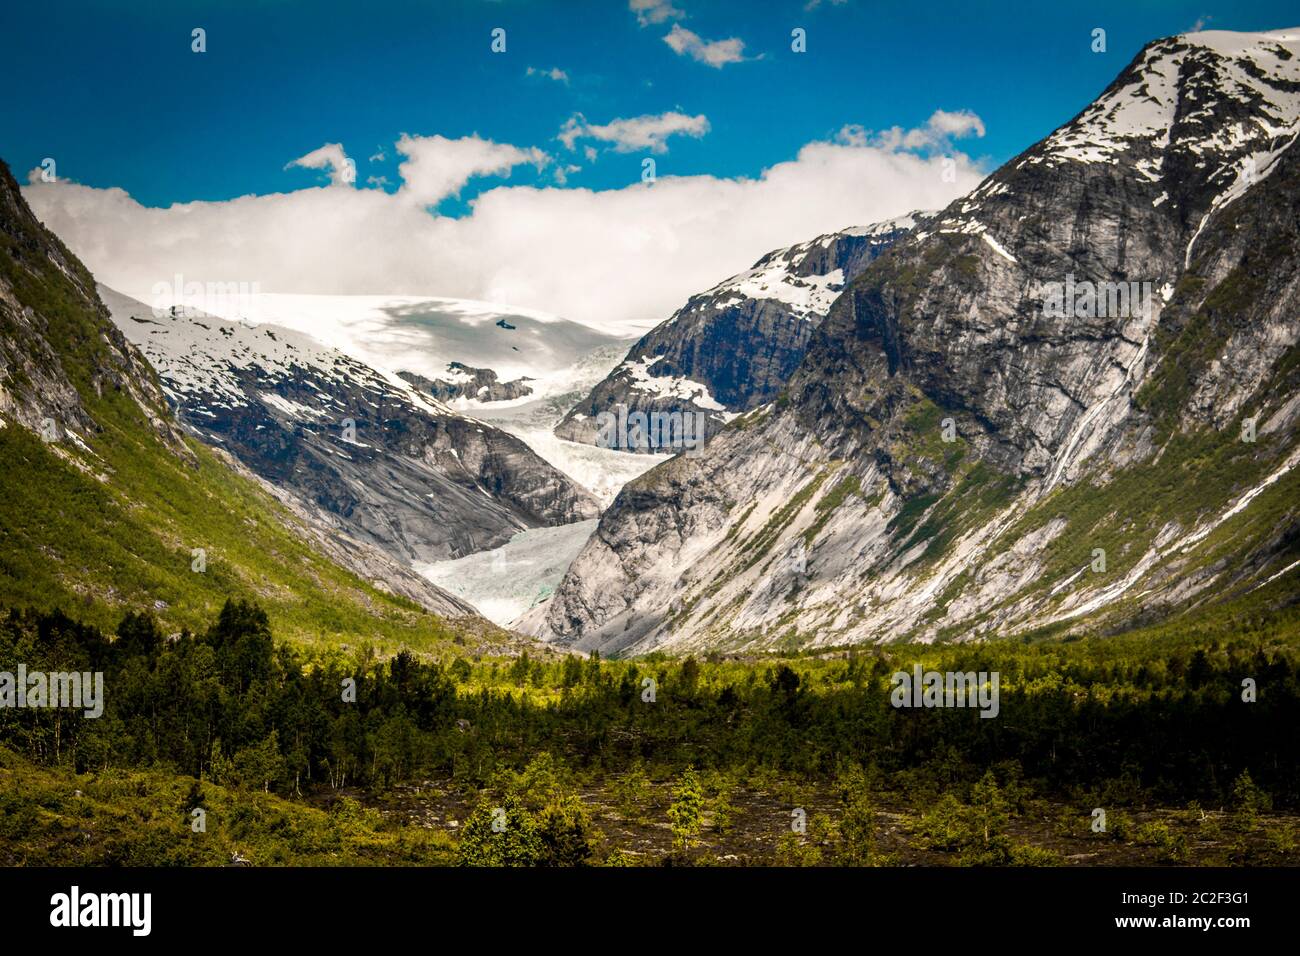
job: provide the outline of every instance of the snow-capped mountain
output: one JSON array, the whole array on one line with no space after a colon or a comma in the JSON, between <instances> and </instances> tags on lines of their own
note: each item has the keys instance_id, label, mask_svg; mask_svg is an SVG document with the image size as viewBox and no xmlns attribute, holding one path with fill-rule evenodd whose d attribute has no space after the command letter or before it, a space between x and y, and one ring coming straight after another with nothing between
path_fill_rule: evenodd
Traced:
<instances>
[{"instance_id":1,"label":"snow-capped mountain","mask_svg":"<svg viewBox=\"0 0 1300 956\"><path fill-rule=\"evenodd\" d=\"M616 368L565 416L555 434L574 442L598 442L598 416L624 405L630 413L703 413L706 435L712 435L737 414L772 400L797 366L815 330L843 288L877 256L931 214L916 213L885 222L841 231L766 254L752 268L690 298L682 308L639 340ZM638 447L636 434L621 442L634 451L652 451L661 444L657 435L648 435L644 447Z\"/></svg>"},{"instance_id":2,"label":"snow-capped mountain","mask_svg":"<svg viewBox=\"0 0 1300 956\"><path fill-rule=\"evenodd\" d=\"M1088 109L892 246L849 284L819 328L782 401L757 407L717 434L699 457L679 456L625 487L549 602L529 615L528 630L581 647L621 650L757 647L1104 631L1197 613L1246 614L1255 603L1293 604L1300 582L1300 156L1300 29L1257 34L1193 33L1150 43Z\"/></svg>"},{"instance_id":3,"label":"snow-capped mountain","mask_svg":"<svg viewBox=\"0 0 1300 956\"><path fill-rule=\"evenodd\" d=\"M248 325L271 324L298 331L370 366L396 372L425 396L461 392L443 402L455 412L486 421L520 438L543 459L573 478L607 504L626 481L652 467L656 458L639 461L619 452L563 440L553 433L554 426L577 401L616 365L630 343L614 329L598 329L550 313L470 300L406 296L251 294L177 301Z\"/></svg>"},{"instance_id":4,"label":"snow-capped mountain","mask_svg":"<svg viewBox=\"0 0 1300 956\"><path fill-rule=\"evenodd\" d=\"M375 368L413 373L429 380L456 381L453 362L463 369L490 371L501 384L526 379L534 399L567 390L569 370L594 351L621 343L623 337L546 312L462 299L411 296L253 294L168 301L163 305L185 304L251 325L271 324L295 330Z\"/></svg>"},{"instance_id":5,"label":"snow-capped mountain","mask_svg":"<svg viewBox=\"0 0 1300 956\"><path fill-rule=\"evenodd\" d=\"M272 485L290 491L317 516L407 562L425 562L457 557L505 544L517 531L593 518L599 510L594 499L569 478L536 456L522 441L490 425L460 415L390 372L378 370L301 332L271 324L252 325L175 308L158 312L101 286L101 294L121 331L149 358L183 421L204 440L224 449Z\"/></svg>"}]
</instances>

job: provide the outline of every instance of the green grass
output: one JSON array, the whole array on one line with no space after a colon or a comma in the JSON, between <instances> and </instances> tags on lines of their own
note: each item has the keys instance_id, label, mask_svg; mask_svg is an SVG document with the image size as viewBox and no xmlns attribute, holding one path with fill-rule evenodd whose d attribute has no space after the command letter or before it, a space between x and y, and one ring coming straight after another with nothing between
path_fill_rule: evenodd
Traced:
<instances>
[{"instance_id":1,"label":"green grass","mask_svg":"<svg viewBox=\"0 0 1300 956\"><path fill-rule=\"evenodd\" d=\"M849 497L860 495L861 487L859 476L849 475L836 484L829 493L815 503L816 520L804 533L805 545L811 546L817 537L838 508L842 506Z\"/></svg>"},{"instance_id":2,"label":"green grass","mask_svg":"<svg viewBox=\"0 0 1300 956\"><path fill-rule=\"evenodd\" d=\"M1028 510L1002 537L1009 544L1058 516L1066 519L1069 526L1048 545L1048 564L1041 579L1044 583L1064 577L1091 563L1093 548L1106 550L1108 575L1120 575L1139 561L1163 525L1176 520L1187 533L1202 518L1218 512L1267 474L1275 464L1271 456L1259 454L1263 442L1253 445L1235 440L1236 431L1217 432L1206 430L1193 435L1176 434L1158 457L1117 472L1109 483L1099 487L1088 481L1060 490ZM1240 529L1240 522L1255 518L1262 503L1258 498L1230 527Z\"/></svg>"},{"instance_id":3,"label":"green grass","mask_svg":"<svg viewBox=\"0 0 1300 956\"><path fill-rule=\"evenodd\" d=\"M341 644L371 643L382 653L405 645L427 650L457 640L458 629L406 599L383 592L319 555L291 528L284 508L201 446L191 441L192 464L169 451L130 420L125 397L115 396L94 409L104 431L89 444L102 459L96 463L110 479L104 483L70 465L37 437L15 425L0 429L0 455L7 464L0 476L0 598L5 604L43 608L63 607L102 627L111 628L125 609L164 603L155 612L170 629L195 628L214 615L228 595L255 597L267 610L277 630L291 640ZM206 571L192 571L193 550L206 551Z\"/></svg>"},{"instance_id":4,"label":"green grass","mask_svg":"<svg viewBox=\"0 0 1300 956\"><path fill-rule=\"evenodd\" d=\"M806 483L783 505L772 514L762 528L750 537L741 541L738 546L741 555L736 565L726 574L727 578L742 574L761 560L778 540L782 531L789 526L819 489L829 474L828 470L819 472Z\"/></svg>"},{"instance_id":5,"label":"green grass","mask_svg":"<svg viewBox=\"0 0 1300 956\"><path fill-rule=\"evenodd\" d=\"M982 460L962 469L952 491L945 495L938 507L930 513L913 538L913 542L929 541L923 559L938 560L961 534L986 524L1010 503L1020 484L1015 478L997 473Z\"/></svg>"}]
</instances>

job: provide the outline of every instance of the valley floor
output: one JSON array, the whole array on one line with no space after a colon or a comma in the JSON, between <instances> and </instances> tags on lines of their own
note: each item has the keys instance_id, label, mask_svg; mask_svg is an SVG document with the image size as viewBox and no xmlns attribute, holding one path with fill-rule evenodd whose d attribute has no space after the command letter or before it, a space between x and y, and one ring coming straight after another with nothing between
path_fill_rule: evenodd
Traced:
<instances>
[{"instance_id":1,"label":"valley floor","mask_svg":"<svg viewBox=\"0 0 1300 956\"><path fill-rule=\"evenodd\" d=\"M844 864L834 830L843 822L836 795L824 787L778 782L763 788L739 788L726 794L724 811L709 809L696 842L687 851L677 847L667 809L672 804L672 783L648 784L639 804L630 804L619 794L619 780L609 779L581 789L579 794L599 829L606 861L627 865L828 866ZM1008 818L1003 835L1008 840L1008 864L1042 866L1187 866L1300 866L1300 816L1271 814L1244 821L1231 811L1150 807L1117 814L1105 834L1092 831L1089 811L1060 801L1033 798ZM897 866L955 866L992 862L975 858L956 835L947 843L935 834L935 815L908 802L902 794L881 794L872 815L873 838L867 855L852 865ZM454 835L472 810L473 802L444 782L427 781L417 786L403 787L379 799L357 798L401 825ZM803 835L794 833L791 824L794 801L814 823Z\"/></svg>"},{"instance_id":2,"label":"valley floor","mask_svg":"<svg viewBox=\"0 0 1300 956\"><path fill-rule=\"evenodd\" d=\"M667 865L906 866L1300 865L1300 763L1294 730L1300 710L1300 636L1295 609L1223 621L1213 614L1123 635L924 646L901 644L803 655L605 660L540 648L492 657L459 645L438 655L405 652L384 660L367 648L296 647L274 640L266 613L253 603L231 600L207 629L170 639L148 613L126 615L112 636L56 612L0 614L0 661L26 661L30 672L101 671L105 691L99 716L40 706L0 708L0 865L295 865L644 866ZM997 709L900 703L896 683L914 672L988 675Z\"/></svg>"},{"instance_id":3,"label":"valley floor","mask_svg":"<svg viewBox=\"0 0 1300 956\"><path fill-rule=\"evenodd\" d=\"M1093 832L1089 810L1063 801L1027 798L1011 808L994 841L1005 859L990 859L982 842L934 809L921 808L900 793L881 793L871 811L869 847L846 860L842 834L846 817L838 797L827 787L777 779L714 794L688 847L677 838L667 810L674 802L672 781L635 783L630 794L627 779L610 776L579 787L578 796L592 818L592 864L631 866L692 865L731 866L955 866L999 863L1038 866L1300 866L1300 816L1154 807L1113 812L1106 834ZM242 792L150 771L73 775L37 767L0 748L0 865L228 865L232 860L257 865L449 865L459 862L459 837L483 795L461 789L449 780L423 781L376 794L361 788L319 789L293 800L257 792ZM187 823L185 800L197 788L209 809L209 831L195 834ZM791 825L794 805L807 813L807 833L795 834Z\"/></svg>"}]
</instances>

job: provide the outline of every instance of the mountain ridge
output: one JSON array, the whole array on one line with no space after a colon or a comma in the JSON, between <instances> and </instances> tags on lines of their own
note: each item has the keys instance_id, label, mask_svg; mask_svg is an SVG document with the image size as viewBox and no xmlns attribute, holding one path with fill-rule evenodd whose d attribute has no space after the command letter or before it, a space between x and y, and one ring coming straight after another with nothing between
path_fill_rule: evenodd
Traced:
<instances>
[{"instance_id":1,"label":"mountain ridge","mask_svg":"<svg viewBox=\"0 0 1300 956\"><path fill-rule=\"evenodd\" d=\"M318 518L378 547L406 564L459 557L503 544L520 530L595 518L598 506L588 493L535 455L522 441L483 422L459 414L396 375L383 373L302 333L270 324L249 325L179 309L158 314L125 296L105 290L116 323L153 363L187 427L208 443L220 445L278 488L294 492Z\"/></svg>"},{"instance_id":2,"label":"mountain ridge","mask_svg":"<svg viewBox=\"0 0 1300 956\"><path fill-rule=\"evenodd\" d=\"M1237 37L1169 38L1149 43L1092 105L877 258L837 299L780 399L735 419L698 457L679 456L625 488L547 606L531 614L524 629L562 643L610 652L816 646L908 638L929 640L1068 629L1107 630L1234 596L1249 587L1291 601L1296 552L1296 364L1300 161L1291 146L1300 127L1300 32L1281 31ZM1098 289L1123 282L1148 290L1145 305L1129 314L1097 315ZM1075 281L1093 286L1092 304L1053 318L1048 288ZM1133 125L1120 105L1159 103ZM1156 97L1153 77L1172 77L1173 88ZM728 489L753 489L751 501Z\"/></svg>"},{"instance_id":3,"label":"mountain ridge","mask_svg":"<svg viewBox=\"0 0 1300 956\"><path fill-rule=\"evenodd\" d=\"M713 435L737 414L773 399L800 361L818 323L823 319L839 291L873 259L932 214L917 211L902 217L831 233L765 254L751 268L690 297L684 305L636 342L622 363L567 413L554 432L566 440L595 444L602 440L596 423L600 416L624 406L629 413L702 415L705 437ZM621 435L619 446L631 451L650 452L661 450L657 434L643 445Z\"/></svg>"}]
</instances>

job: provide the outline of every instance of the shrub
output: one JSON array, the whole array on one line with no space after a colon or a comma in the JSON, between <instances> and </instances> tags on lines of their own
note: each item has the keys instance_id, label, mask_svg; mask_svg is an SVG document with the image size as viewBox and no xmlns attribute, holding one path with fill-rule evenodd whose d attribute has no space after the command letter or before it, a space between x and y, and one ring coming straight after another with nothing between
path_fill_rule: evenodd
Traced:
<instances>
[{"instance_id":1,"label":"shrub","mask_svg":"<svg viewBox=\"0 0 1300 956\"><path fill-rule=\"evenodd\" d=\"M1030 845L1013 845L1010 851L1010 865L1021 867L1041 867L1062 865L1064 861L1059 853L1049 848Z\"/></svg>"},{"instance_id":2,"label":"shrub","mask_svg":"<svg viewBox=\"0 0 1300 956\"><path fill-rule=\"evenodd\" d=\"M688 766L682 776L681 784L673 791L673 801L668 810L675 846L679 850L686 850L692 847L702 825L702 816L705 800L703 788L693 767Z\"/></svg>"},{"instance_id":3,"label":"shrub","mask_svg":"<svg viewBox=\"0 0 1300 956\"><path fill-rule=\"evenodd\" d=\"M576 866L587 865L595 857L601 834L594 825L589 811L579 798L573 795L566 795L556 800L543 809L537 817L537 832L542 845L540 864L547 866Z\"/></svg>"},{"instance_id":4,"label":"shrub","mask_svg":"<svg viewBox=\"0 0 1300 956\"><path fill-rule=\"evenodd\" d=\"M457 864L464 866L534 866L540 862L545 852L535 819L513 795L506 797L499 806L494 806L491 800L480 802L470 816L462 830L457 850Z\"/></svg>"},{"instance_id":5,"label":"shrub","mask_svg":"<svg viewBox=\"0 0 1300 956\"><path fill-rule=\"evenodd\" d=\"M845 866L867 866L871 864L874 848L876 814L866 778L860 767L855 766L840 776L837 788L839 792L842 813L839 824L836 851L836 862Z\"/></svg>"},{"instance_id":6,"label":"shrub","mask_svg":"<svg viewBox=\"0 0 1300 956\"><path fill-rule=\"evenodd\" d=\"M1248 770L1243 770L1236 779L1233 786L1231 799L1232 815L1232 824L1239 830L1248 831L1257 828L1259 814L1270 811L1272 804L1271 798L1255 784Z\"/></svg>"}]
</instances>

